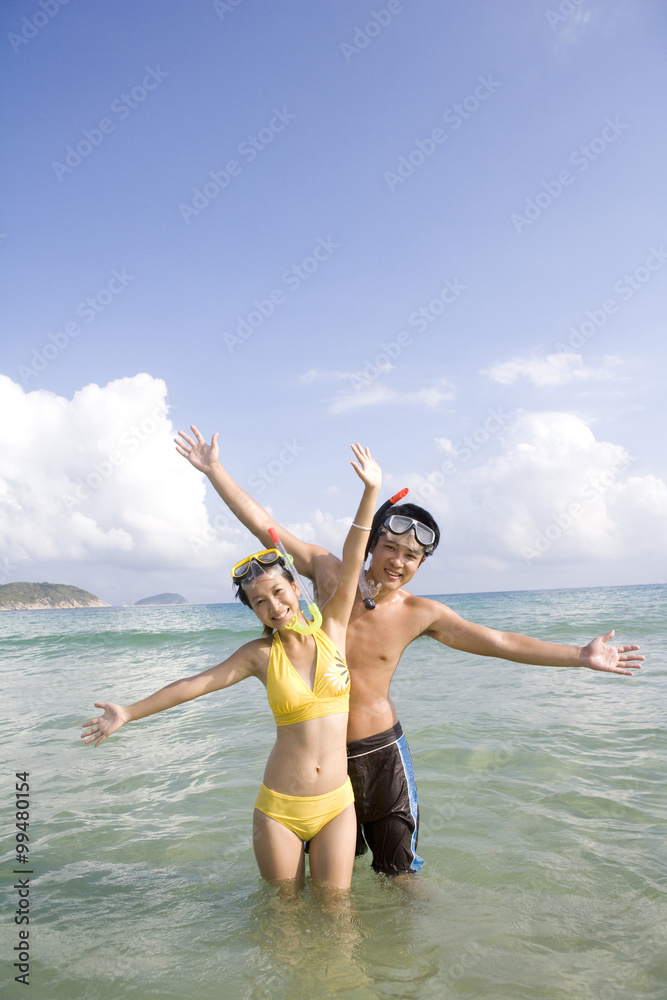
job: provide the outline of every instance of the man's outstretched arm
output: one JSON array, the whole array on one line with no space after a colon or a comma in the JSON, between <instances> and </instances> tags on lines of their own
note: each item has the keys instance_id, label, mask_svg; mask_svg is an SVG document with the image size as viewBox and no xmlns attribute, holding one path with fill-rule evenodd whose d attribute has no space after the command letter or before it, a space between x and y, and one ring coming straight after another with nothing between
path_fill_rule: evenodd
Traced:
<instances>
[{"instance_id":1,"label":"man's outstretched arm","mask_svg":"<svg viewBox=\"0 0 667 1000\"><path fill-rule=\"evenodd\" d=\"M197 427L190 425L195 439L181 430L175 441L178 452L190 462L193 467L205 474L218 494L237 519L267 548L273 547L273 542L268 533L268 529L277 525L280 538L288 552L294 557L296 568L299 573L319 583L320 590L324 583L324 578L336 573L340 561L323 547L302 541L276 522L265 509L238 485L221 465L219 460L218 433L213 434L211 444L207 444Z\"/></svg>"},{"instance_id":2,"label":"man's outstretched arm","mask_svg":"<svg viewBox=\"0 0 667 1000\"><path fill-rule=\"evenodd\" d=\"M636 645L611 646L607 645L614 635L613 629L604 636L597 637L584 647L569 646L546 642L517 633L499 631L464 620L444 604L433 609L432 623L424 630L426 634L453 648L476 654L501 658L515 662L536 665L572 667L586 667L590 669L633 676L632 671L640 668L644 657L634 653L640 647ZM434 606L438 602L428 601Z\"/></svg>"}]
</instances>

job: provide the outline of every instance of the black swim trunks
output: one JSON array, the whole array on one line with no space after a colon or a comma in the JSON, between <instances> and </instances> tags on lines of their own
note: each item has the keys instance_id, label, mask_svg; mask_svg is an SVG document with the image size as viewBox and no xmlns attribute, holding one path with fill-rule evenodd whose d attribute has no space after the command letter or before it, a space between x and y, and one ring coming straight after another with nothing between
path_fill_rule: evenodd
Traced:
<instances>
[{"instance_id":1,"label":"black swim trunks","mask_svg":"<svg viewBox=\"0 0 667 1000\"><path fill-rule=\"evenodd\" d=\"M356 855L364 854L369 846L373 856L372 868L391 875L420 871L424 860L416 854L419 819L414 771L407 742L399 721L390 730L347 744L348 770L354 792L358 827Z\"/></svg>"}]
</instances>

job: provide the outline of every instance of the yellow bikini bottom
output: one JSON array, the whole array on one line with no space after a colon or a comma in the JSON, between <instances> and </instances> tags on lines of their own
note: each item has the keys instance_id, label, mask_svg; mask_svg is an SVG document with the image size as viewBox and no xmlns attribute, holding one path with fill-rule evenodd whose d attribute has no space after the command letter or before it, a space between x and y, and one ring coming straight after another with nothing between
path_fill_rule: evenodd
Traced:
<instances>
[{"instance_id":1,"label":"yellow bikini bottom","mask_svg":"<svg viewBox=\"0 0 667 1000\"><path fill-rule=\"evenodd\" d=\"M263 782L254 807L288 828L304 841L309 841L328 823L355 800L349 776L345 783L337 789L326 793L314 796L293 796L271 790Z\"/></svg>"}]
</instances>

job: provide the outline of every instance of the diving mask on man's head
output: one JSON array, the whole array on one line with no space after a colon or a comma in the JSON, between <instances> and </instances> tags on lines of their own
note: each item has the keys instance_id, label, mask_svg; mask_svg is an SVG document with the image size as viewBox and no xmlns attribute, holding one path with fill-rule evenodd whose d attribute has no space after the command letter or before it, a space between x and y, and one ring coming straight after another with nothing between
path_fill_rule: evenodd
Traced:
<instances>
[{"instance_id":1,"label":"diving mask on man's head","mask_svg":"<svg viewBox=\"0 0 667 1000\"><path fill-rule=\"evenodd\" d=\"M397 536L403 535L412 530L416 540L423 548L426 555L430 555L433 552L436 538L434 530L413 518L399 514L390 514L383 523L380 529L380 533L385 533L388 531Z\"/></svg>"}]
</instances>

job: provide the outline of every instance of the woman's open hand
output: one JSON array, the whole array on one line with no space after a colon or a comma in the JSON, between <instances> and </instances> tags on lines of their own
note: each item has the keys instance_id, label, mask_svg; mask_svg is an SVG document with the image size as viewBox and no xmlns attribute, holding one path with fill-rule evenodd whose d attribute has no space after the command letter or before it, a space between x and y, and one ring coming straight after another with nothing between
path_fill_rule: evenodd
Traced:
<instances>
[{"instance_id":1,"label":"woman's open hand","mask_svg":"<svg viewBox=\"0 0 667 1000\"><path fill-rule=\"evenodd\" d=\"M191 429L196 439L195 441L183 431L178 431L179 437L174 439L178 453L184 457L197 469L206 475L219 460L219 451L217 441L218 433L214 433L210 446L205 440L195 425L191 425Z\"/></svg>"},{"instance_id":2,"label":"woman's open hand","mask_svg":"<svg viewBox=\"0 0 667 1000\"><path fill-rule=\"evenodd\" d=\"M382 475L380 467L372 457L368 448L356 443L351 448L358 462L351 462L351 464L357 474L362 481L367 486L379 489L382 479Z\"/></svg>"},{"instance_id":3,"label":"woman's open hand","mask_svg":"<svg viewBox=\"0 0 667 1000\"><path fill-rule=\"evenodd\" d=\"M111 703L95 703L95 707L104 708L104 714L83 724L84 732L80 735L86 744L93 743L97 747L113 733L129 720L126 709L122 706Z\"/></svg>"}]
</instances>

